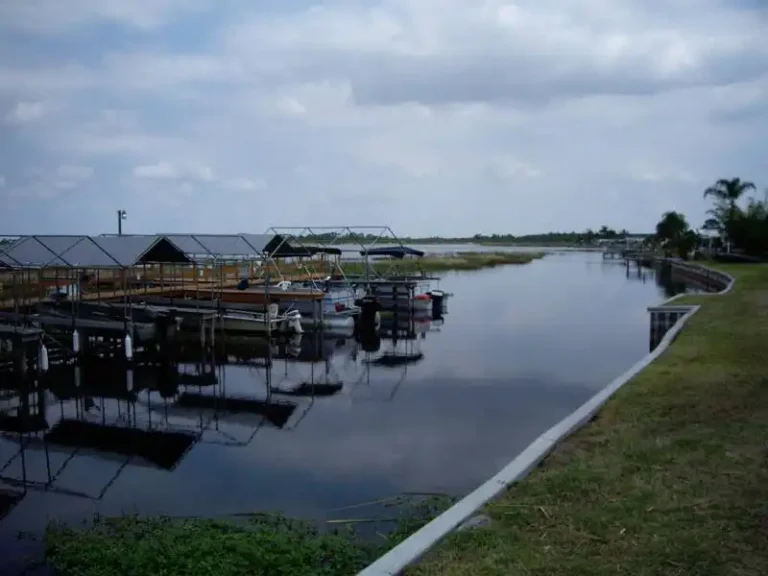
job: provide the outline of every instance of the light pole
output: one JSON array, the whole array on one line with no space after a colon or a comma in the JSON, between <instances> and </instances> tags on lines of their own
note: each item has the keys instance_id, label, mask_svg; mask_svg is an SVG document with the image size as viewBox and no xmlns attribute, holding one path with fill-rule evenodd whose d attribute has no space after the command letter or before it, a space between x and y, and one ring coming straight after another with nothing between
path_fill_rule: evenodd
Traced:
<instances>
[{"instance_id":1,"label":"light pole","mask_svg":"<svg viewBox=\"0 0 768 576\"><path fill-rule=\"evenodd\" d=\"M118 223L118 235L122 235L122 222L127 219L127 212L124 210L120 209L117 211Z\"/></svg>"}]
</instances>

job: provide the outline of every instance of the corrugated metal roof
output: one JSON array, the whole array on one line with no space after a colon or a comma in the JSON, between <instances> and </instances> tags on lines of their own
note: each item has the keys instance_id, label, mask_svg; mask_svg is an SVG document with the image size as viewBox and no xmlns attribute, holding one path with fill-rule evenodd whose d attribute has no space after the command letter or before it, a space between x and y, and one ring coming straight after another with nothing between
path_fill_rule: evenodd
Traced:
<instances>
[{"instance_id":1,"label":"corrugated metal roof","mask_svg":"<svg viewBox=\"0 0 768 576\"><path fill-rule=\"evenodd\" d=\"M122 265L118 259L113 256L98 244L96 239L86 237L83 241L76 244L62 254L62 258L72 266L81 267L117 267Z\"/></svg>"},{"instance_id":2,"label":"corrugated metal roof","mask_svg":"<svg viewBox=\"0 0 768 576\"><path fill-rule=\"evenodd\" d=\"M47 266L60 266L65 267L70 264L62 257L63 252L87 238L86 236L57 236L35 235L22 237L5 250L8 257L17 262L22 266L36 267Z\"/></svg>"},{"instance_id":3,"label":"corrugated metal roof","mask_svg":"<svg viewBox=\"0 0 768 576\"><path fill-rule=\"evenodd\" d=\"M214 258L224 259L229 258L258 258L263 256L268 245L276 236L272 234L231 234L227 235L205 234L164 234L169 240L175 244L189 256L197 259Z\"/></svg>"},{"instance_id":4,"label":"corrugated metal roof","mask_svg":"<svg viewBox=\"0 0 768 576\"><path fill-rule=\"evenodd\" d=\"M269 243L275 238L275 234L241 234L242 237L256 250L261 253L264 253Z\"/></svg>"},{"instance_id":5,"label":"corrugated metal roof","mask_svg":"<svg viewBox=\"0 0 768 576\"><path fill-rule=\"evenodd\" d=\"M6 243L0 243L0 269L13 269L19 266L19 263L14 260L5 251L12 246L12 242L8 242Z\"/></svg>"},{"instance_id":6,"label":"corrugated metal roof","mask_svg":"<svg viewBox=\"0 0 768 576\"><path fill-rule=\"evenodd\" d=\"M166 234L165 237L169 239L172 243L185 253L189 257L214 256L198 241L194 235L188 234Z\"/></svg>"},{"instance_id":7,"label":"corrugated metal roof","mask_svg":"<svg viewBox=\"0 0 768 576\"><path fill-rule=\"evenodd\" d=\"M136 265L145 259L149 252L153 251L152 258L166 258L171 262L188 261L182 249L162 236L139 235L115 236L106 235L97 237L81 236L32 236L22 237L9 247L0 252L1 261L13 267L80 267L85 268L114 267L128 267Z\"/></svg>"},{"instance_id":8,"label":"corrugated metal roof","mask_svg":"<svg viewBox=\"0 0 768 576\"><path fill-rule=\"evenodd\" d=\"M206 248L209 253L218 257L257 257L261 255L261 251L249 243L243 236L237 235L194 235L195 239Z\"/></svg>"},{"instance_id":9,"label":"corrugated metal roof","mask_svg":"<svg viewBox=\"0 0 768 576\"><path fill-rule=\"evenodd\" d=\"M103 236L92 239L103 251L107 253L122 266L132 266L137 264L143 255L153 247L157 242L161 241L163 237L157 236L141 236L128 235L124 236Z\"/></svg>"}]
</instances>

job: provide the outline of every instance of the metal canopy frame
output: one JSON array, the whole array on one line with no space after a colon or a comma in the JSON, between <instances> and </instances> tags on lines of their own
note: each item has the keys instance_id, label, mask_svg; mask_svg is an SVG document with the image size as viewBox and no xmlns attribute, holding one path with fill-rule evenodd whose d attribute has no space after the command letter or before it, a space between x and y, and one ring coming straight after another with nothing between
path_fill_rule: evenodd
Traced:
<instances>
[{"instance_id":1,"label":"metal canopy frame","mask_svg":"<svg viewBox=\"0 0 768 576\"><path fill-rule=\"evenodd\" d=\"M362 225L358 226L309 226L287 227L271 227L267 231L279 235L290 234L303 249L307 246L302 242L302 238L310 238L312 243L328 248L338 247L341 240L350 241L360 248L354 252L359 252L363 260L365 282L369 282L372 276L376 279L384 278L370 264L368 252L381 242L394 244L402 248L406 248L398 237L390 227L385 225ZM347 276L343 268L341 257L335 260L335 267L346 282ZM368 242L360 241L364 238L374 236L372 241ZM327 236L331 236L331 240L327 241Z\"/></svg>"},{"instance_id":2,"label":"metal canopy frame","mask_svg":"<svg viewBox=\"0 0 768 576\"><path fill-rule=\"evenodd\" d=\"M163 235L173 240L191 240L195 245L200 247L200 252L193 253L188 251L186 246L180 247L196 264L209 265L213 267L222 266L228 264L237 264L248 263L253 265L253 278L263 278L266 274L266 265L271 264L276 269L279 279L284 279L276 260L279 251L285 246L291 247L286 238L282 235L266 233L261 235L243 233L233 234L203 234L181 233L168 233ZM206 239L214 239L232 239L239 240L248 247L248 252L233 253L217 251ZM254 242L258 236L270 236L273 237L261 246ZM277 246L270 251L265 250L278 235L281 239Z\"/></svg>"}]
</instances>

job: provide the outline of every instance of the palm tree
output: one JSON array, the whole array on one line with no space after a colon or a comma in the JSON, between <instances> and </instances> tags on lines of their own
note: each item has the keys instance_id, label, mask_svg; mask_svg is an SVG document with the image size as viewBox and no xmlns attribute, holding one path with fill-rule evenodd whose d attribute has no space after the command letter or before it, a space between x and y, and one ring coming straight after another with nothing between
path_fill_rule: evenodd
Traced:
<instances>
[{"instance_id":1,"label":"palm tree","mask_svg":"<svg viewBox=\"0 0 768 576\"><path fill-rule=\"evenodd\" d=\"M756 189L754 183L747 181L743 181L739 178L732 179L720 179L712 186L705 190L703 196L706 198L711 196L715 198L716 203L723 203L728 205L729 209L734 210L736 203L746 192Z\"/></svg>"},{"instance_id":2,"label":"palm tree","mask_svg":"<svg viewBox=\"0 0 768 576\"><path fill-rule=\"evenodd\" d=\"M705 224L711 229L717 229L727 240L727 249L730 253L730 244L736 230L736 221L741 212L736 202L747 192L756 188L753 182L743 181L739 178L732 179L720 179L712 186L706 189L703 194L704 197L713 197L715 201L715 208L707 212L712 216ZM713 220L719 224L714 226Z\"/></svg>"}]
</instances>

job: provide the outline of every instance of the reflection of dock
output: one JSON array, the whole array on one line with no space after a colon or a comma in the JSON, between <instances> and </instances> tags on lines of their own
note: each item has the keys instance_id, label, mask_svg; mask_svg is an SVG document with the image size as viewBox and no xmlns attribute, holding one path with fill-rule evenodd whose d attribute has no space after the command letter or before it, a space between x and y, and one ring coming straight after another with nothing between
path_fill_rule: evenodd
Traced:
<instances>
[{"instance_id":1,"label":"reflection of dock","mask_svg":"<svg viewBox=\"0 0 768 576\"><path fill-rule=\"evenodd\" d=\"M326 382L316 383L311 379L294 388L277 391L271 389L269 378L262 387L257 381L252 393L231 392L227 389L226 372L211 361L209 352L202 346L197 362L181 365L173 362L120 364L105 357L71 366L60 365L22 384L7 379L0 400L0 482L25 490L32 489L50 491L96 500L101 499L121 474L132 467L148 467L171 473L197 442L240 447L249 445L258 431L266 426L287 431L296 427L312 407L316 395L337 393ZM67 473L78 461L99 468L98 477L107 475L97 487L89 480L88 489L67 486L67 479L78 473ZM332 355L335 342L312 346L309 338L303 355L312 360ZM288 342L282 342L275 351L271 345L265 346L271 372L272 351L282 352L286 358L293 358Z\"/></svg>"}]
</instances>

